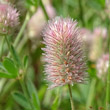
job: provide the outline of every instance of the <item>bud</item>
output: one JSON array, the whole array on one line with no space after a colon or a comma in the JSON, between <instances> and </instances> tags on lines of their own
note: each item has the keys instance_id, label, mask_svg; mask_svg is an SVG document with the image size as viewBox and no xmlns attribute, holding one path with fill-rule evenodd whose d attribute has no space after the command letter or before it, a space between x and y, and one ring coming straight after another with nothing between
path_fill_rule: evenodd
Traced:
<instances>
[{"instance_id":1,"label":"bud","mask_svg":"<svg viewBox=\"0 0 110 110\"><path fill-rule=\"evenodd\" d=\"M19 24L18 19L19 14L16 9L15 9L11 6L8 4L0 4L0 34L5 35L10 33L10 30L11 32L13 28L14 28Z\"/></svg>"},{"instance_id":2,"label":"bud","mask_svg":"<svg viewBox=\"0 0 110 110\"><path fill-rule=\"evenodd\" d=\"M96 68L97 66L97 74L98 72L97 76L100 78L104 79L107 73L107 72L109 65L109 54L104 54L98 59L97 63Z\"/></svg>"},{"instance_id":3,"label":"bud","mask_svg":"<svg viewBox=\"0 0 110 110\"><path fill-rule=\"evenodd\" d=\"M85 70L86 72L86 63L84 53L82 47L83 49L83 44L81 39L80 32L79 28L76 27L77 23L78 22L71 20L73 19L68 18L56 17L56 18L48 22L48 23L43 32L44 39L43 37L44 42L43 42L46 46L46 47L42 49L45 51L44 55L46 63L47 63L45 66L45 70L47 77L47 81L51 82L49 88L53 88L59 86L61 86L67 84L81 83L85 81L86 75L87 77Z\"/></svg>"}]
</instances>

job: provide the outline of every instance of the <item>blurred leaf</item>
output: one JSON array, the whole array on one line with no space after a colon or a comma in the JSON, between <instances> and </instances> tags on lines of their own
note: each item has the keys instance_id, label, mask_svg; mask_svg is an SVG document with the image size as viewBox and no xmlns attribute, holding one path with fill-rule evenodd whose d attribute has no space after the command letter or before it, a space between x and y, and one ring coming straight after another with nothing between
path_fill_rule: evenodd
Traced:
<instances>
[{"instance_id":1,"label":"blurred leaf","mask_svg":"<svg viewBox=\"0 0 110 110\"><path fill-rule=\"evenodd\" d=\"M27 88L30 96L34 105L37 110L40 110L40 104L38 96L37 91L35 87L31 81L29 79L27 82Z\"/></svg>"},{"instance_id":2,"label":"blurred leaf","mask_svg":"<svg viewBox=\"0 0 110 110\"><path fill-rule=\"evenodd\" d=\"M11 59L7 58L5 58L3 62L3 64L7 71L15 76L17 76L18 72L18 70L15 65L13 61Z\"/></svg>"},{"instance_id":3,"label":"blurred leaf","mask_svg":"<svg viewBox=\"0 0 110 110\"><path fill-rule=\"evenodd\" d=\"M90 7L96 10L101 10L103 8L99 1L97 0L90 0L87 2Z\"/></svg>"},{"instance_id":4,"label":"blurred leaf","mask_svg":"<svg viewBox=\"0 0 110 110\"><path fill-rule=\"evenodd\" d=\"M0 72L0 77L5 78L16 78L16 76L14 75L9 74L4 72Z\"/></svg>"},{"instance_id":5,"label":"blurred leaf","mask_svg":"<svg viewBox=\"0 0 110 110\"><path fill-rule=\"evenodd\" d=\"M23 94L17 91L17 92L12 93L12 96L15 101L23 107L29 110L31 110L31 106L30 105Z\"/></svg>"},{"instance_id":6,"label":"blurred leaf","mask_svg":"<svg viewBox=\"0 0 110 110\"><path fill-rule=\"evenodd\" d=\"M32 100L35 108L37 108L37 110L40 110L39 103L38 105L38 100L36 99L36 95L33 91L32 98Z\"/></svg>"},{"instance_id":7,"label":"blurred leaf","mask_svg":"<svg viewBox=\"0 0 110 110\"><path fill-rule=\"evenodd\" d=\"M80 84L78 85L81 96L80 96L83 100L84 101L88 100L87 99L87 96L89 88L90 85L88 84Z\"/></svg>"},{"instance_id":8,"label":"blurred leaf","mask_svg":"<svg viewBox=\"0 0 110 110\"><path fill-rule=\"evenodd\" d=\"M76 102L81 102L82 100L82 98L80 92L77 90L76 89L72 90L73 92L72 93L73 97Z\"/></svg>"},{"instance_id":9,"label":"blurred leaf","mask_svg":"<svg viewBox=\"0 0 110 110\"><path fill-rule=\"evenodd\" d=\"M26 0L26 4L29 9L32 5L33 6L38 7L39 1L40 0Z\"/></svg>"},{"instance_id":10,"label":"blurred leaf","mask_svg":"<svg viewBox=\"0 0 110 110\"><path fill-rule=\"evenodd\" d=\"M46 92L47 88L47 86L46 85L42 85L39 90L38 92L39 100L42 101Z\"/></svg>"},{"instance_id":11,"label":"blurred leaf","mask_svg":"<svg viewBox=\"0 0 110 110\"><path fill-rule=\"evenodd\" d=\"M28 56L26 56L28 55L24 56L24 61L23 59L24 63L24 68L27 68L28 64Z\"/></svg>"}]
</instances>

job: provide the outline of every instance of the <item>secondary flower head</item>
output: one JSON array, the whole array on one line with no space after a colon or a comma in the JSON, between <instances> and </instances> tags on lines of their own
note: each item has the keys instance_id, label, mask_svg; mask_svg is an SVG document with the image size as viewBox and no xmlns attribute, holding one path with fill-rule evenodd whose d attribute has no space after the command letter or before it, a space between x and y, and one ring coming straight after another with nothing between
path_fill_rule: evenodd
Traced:
<instances>
[{"instance_id":1,"label":"secondary flower head","mask_svg":"<svg viewBox=\"0 0 110 110\"><path fill-rule=\"evenodd\" d=\"M96 67L97 65L97 72L98 72L97 76L100 78L104 79L107 73L107 72L109 65L109 54L104 54L101 56L102 57L98 59L97 63Z\"/></svg>"},{"instance_id":2,"label":"secondary flower head","mask_svg":"<svg viewBox=\"0 0 110 110\"><path fill-rule=\"evenodd\" d=\"M73 19L67 18L57 17L54 19L49 21L43 32L44 40L44 42L43 42L46 46L46 47L42 49L45 51L44 56L44 58L47 64L45 66L45 70L47 77L47 79L50 83L51 81L49 88L51 88L64 85L66 84L81 83L85 81L86 74L85 69L86 71L86 63L84 54L83 49L82 50L83 45L80 34L80 32L79 28L76 27L77 23L78 22L71 20Z\"/></svg>"},{"instance_id":3,"label":"secondary flower head","mask_svg":"<svg viewBox=\"0 0 110 110\"><path fill-rule=\"evenodd\" d=\"M9 34L13 27L14 30L14 26L15 27L19 24L18 19L19 14L16 9L15 9L11 6L8 4L0 4L0 34Z\"/></svg>"}]
</instances>

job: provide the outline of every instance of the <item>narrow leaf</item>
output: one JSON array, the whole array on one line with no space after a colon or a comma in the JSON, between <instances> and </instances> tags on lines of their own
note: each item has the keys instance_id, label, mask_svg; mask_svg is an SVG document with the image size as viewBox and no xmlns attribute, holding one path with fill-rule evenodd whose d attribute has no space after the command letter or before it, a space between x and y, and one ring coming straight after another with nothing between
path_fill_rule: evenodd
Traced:
<instances>
[{"instance_id":1,"label":"narrow leaf","mask_svg":"<svg viewBox=\"0 0 110 110\"><path fill-rule=\"evenodd\" d=\"M35 87L31 81L29 80L28 79L27 86L28 91L30 95L30 96L32 99L34 105L37 110L40 110L40 104L38 96L37 91Z\"/></svg>"},{"instance_id":2,"label":"narrow leaf","mask_svg":"<svg viewBox=\"0 0 110 110\"><path fill-rule=\"evenodd\" d=\"M24 56L24 68L27 68L28 64L28 56Z\"/></svg>"},{"instance_id":3,"label":"narrow leaf","mask_svg":"<svg viewBox=\"0 0 110 110\"><path fill-rule=\"evenodd\" d=\"M19 92L15 92L11 94L13 95L12 96L15 101L23 107L29 110L31 110L31 106L30 105L23 94Z\"/></svg>"}]
</instances>

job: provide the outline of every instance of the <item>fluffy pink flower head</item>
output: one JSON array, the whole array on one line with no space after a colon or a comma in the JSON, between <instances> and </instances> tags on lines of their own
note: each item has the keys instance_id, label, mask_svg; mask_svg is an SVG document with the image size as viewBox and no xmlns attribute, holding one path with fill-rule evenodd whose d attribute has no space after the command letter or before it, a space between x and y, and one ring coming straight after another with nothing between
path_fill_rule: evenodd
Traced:
<instances>
[{"instance_id":1,"label":"fluffy pink flower head","mask_svg":"<svg viewBox=\"0 0 110 110\"><path fill-rule=\"evenodd\" d=\"M81 83L85 81L86 75L86 71L85 73L86 67L86 63L84 53L82 49L83 45L80 34L80 32L79 28L76 27L77 23L78 22L71 20L73 19L67 18L57 17L52 20L49 21L43 32L44 40L44 42L43 42L46 46L46 47L42 49L45 51L44 56L45 62L46 60L45 70L47 77L47 81L51 82L50 83L49 88L51 88L64 85L66 84Z\"/></svg>"},{"instance_id":2,"label":"fluffy pink flower head","mask_svg":"<svg viewBox=\"0 0 110 110\"><path fill-rule=\"evenodd\" d=\"M8 4L0 4L0 34L8 34L12 29L12 28L16 27L19 23L18 18L19 14L16 9L15 9L11 6Z\"/></svg>"},{"instance_id":3,"label":"fluffy pink flower head","mask_svg":"<svg viewBox=\"0 0 110 110\"><path fill-rule=\"evenodd\" d=\"M105 79L105 75L106 76L109 65L109 54L104 54L98 59L97 63L96 67L97 65L97 72L98 72L97 76L102 79Z\"/></svg>"}]
</instances>

